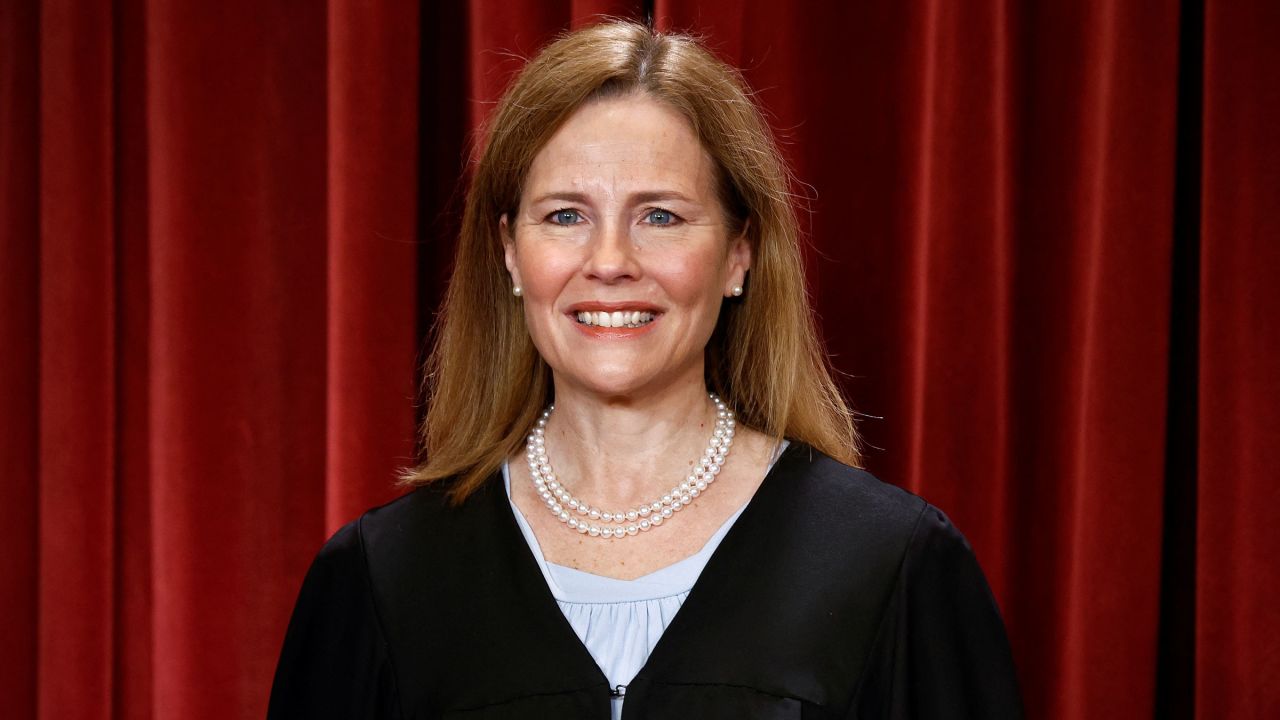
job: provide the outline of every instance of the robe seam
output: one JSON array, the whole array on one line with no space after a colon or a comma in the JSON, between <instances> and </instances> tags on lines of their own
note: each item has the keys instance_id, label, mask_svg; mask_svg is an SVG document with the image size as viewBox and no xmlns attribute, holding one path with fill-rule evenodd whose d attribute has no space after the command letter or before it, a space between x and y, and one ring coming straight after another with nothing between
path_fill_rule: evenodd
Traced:
<instances>
[{"instance_id":1,"label":"robe seam","mask_svg":"<svg viewBox=\"0 0 1280 720\"><path fill-rule=\"evenodd\" d=\"M404 719L404 711L403 700L399 686L399 676L395 660L385 627L374 586L363 527L365 515L362 515L357 522L357 533L366 586L369 596L375 626L387 658L387 662L390 667L392 684L395 694L395 705L397 717Z\"/></svg>"},{"instance_id":2,"label":"robe seam","mask_svg":"<svg viewBox=\"0 0 1280 720\"><path fill-rule=\"evenodd\" d=\"M780 693L762 689L753 685L722 682L678 681L669 681L646 678L645 680L651 685L660 685L686 687L722 687L743 690L747 690L772 697L791 700L821 708L826 708L827 706L812 699L791 694Z\"/></svg>"},{"instance_id":3,"label":"robe seam","mask_svg":"<svg viewBox=\"0 0 1280 720\"><path fill-rule=\"evenodd\" d=\"M884 607L875 633L873 642L869 644L868 650L863 659L863 671L854 689L849 705L844 715L849 718L849 713L855 708L861 696L870 671L870 662L884 640L884 634L893 609L902 599L902 581L910 551L915 544L923 519L931 506L929 502L920 498L922 505L907 541L904 546L894 578L893 589ZM893 683L895 679L891 673L888 698L892 698Z\"/></svg>"},{"instance_id":4,"label":"robe seam","mask_svg":"<svg viewBox=\"0 0 1280 720\"><path fill-rule=\"evenodd\" d=\"M447 712L469 712L508 704L533 698L561 696L584 692L597 688L604 688L607 694L609 686L606 682L552 691L529 693L513 696L503 699L476 705L461 706L448 708Z\"/></svg>"}]
</instances>

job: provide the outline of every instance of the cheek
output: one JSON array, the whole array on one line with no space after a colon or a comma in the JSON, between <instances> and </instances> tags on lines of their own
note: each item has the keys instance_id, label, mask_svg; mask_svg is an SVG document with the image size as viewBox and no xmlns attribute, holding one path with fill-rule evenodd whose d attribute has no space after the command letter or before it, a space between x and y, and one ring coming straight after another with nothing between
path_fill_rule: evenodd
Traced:
<instances>
[{"instance_id":1,"label":"cheek","mask_svg":"<svg viewBox=\"0 0 1280 720\"><path fill-rule=\"evenodd\" d=\"M683 257L677 262L670 263L660 271L664 285L672 299L694 305L700 301L714 301L720 299L722 280L725 264L723 253L715 252L707 252Z\"/></svg>"},{"instance_id":2,"label":"cheek","mask_svg":"<svg viewBox=\"0 0 1280 720\"><path fill-rule=\"evenodd\" d=\"M526 296L526 300L535 304L553 301L581 264L568 253L547 253L525 253L517 262Z\"/></svg>"}]
</instances>

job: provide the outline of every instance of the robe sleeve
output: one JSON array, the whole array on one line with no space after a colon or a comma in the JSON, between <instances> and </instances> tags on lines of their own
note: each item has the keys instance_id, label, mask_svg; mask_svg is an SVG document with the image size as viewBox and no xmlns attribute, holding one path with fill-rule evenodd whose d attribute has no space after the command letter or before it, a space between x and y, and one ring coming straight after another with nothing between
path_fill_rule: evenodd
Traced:
<instances>
[{"instance_id":1,"label":"robe sleeve","mask_svg":"<svg viewBox=\"0 0 1280 720\"><path fill-rule=\"evenodd\" d=\"M1023 718L1023 711L1010 647L995 600L967 541L941 511L927 504L918 520L873 648L863 683L849 717L922 720L973 718Z\"/></svg>"},{"instance_id":2,"label":"robe sleeve","mask_svg":"<svg viewBox=\"0 0 1280 720\"><path fill-rule=\"evenodd\" d=\"M357 521L342 528L323 547L306 575L287 630L270 697L268 720L286 720L296 718L401 718L394 673L386 641L380 625Z\"/></svg>"}]
</instances>

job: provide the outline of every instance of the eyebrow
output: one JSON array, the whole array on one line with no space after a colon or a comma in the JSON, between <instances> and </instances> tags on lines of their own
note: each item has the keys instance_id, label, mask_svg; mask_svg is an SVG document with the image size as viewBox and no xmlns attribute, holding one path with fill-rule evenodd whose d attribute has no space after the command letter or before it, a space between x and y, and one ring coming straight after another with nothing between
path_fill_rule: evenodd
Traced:
<instances>
[{"instance_id":1,"label":"eyebrow","mask_svg":"<svg viewBox=\"0 0 1280 720\"><path fill-rule=\"evenodd\" d=\"M661 191L643 191L631 194L628 198L629 204L669 201L680 201L690 203L697 203L694 199L680 192L672 190L665 190ZM585 194L578 192L550 192L533 199L531 204L537 204L552 200L583 204L589 204L589 199Z\"/></svg>"}]
</instances>

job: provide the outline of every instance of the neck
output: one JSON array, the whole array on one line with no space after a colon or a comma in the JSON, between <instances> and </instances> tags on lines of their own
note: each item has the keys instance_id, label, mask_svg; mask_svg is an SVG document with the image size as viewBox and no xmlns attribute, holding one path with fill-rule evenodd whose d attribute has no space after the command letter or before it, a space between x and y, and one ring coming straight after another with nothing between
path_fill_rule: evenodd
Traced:
<instances>
[{"instance_id":1,"label":"neck","mask_svg":"<svg viewBox=\"0 0 1280 720\"><path fill-rule=\"evenodd\" d=\"M643 397L607 397L557 384L555 409L546 429L547 452L562 482L578 497L596 504L620 507L651 501L653 496L680 482L698 460L714 427L715 411L700 376Z\"/></svg>"}]
</instances>

